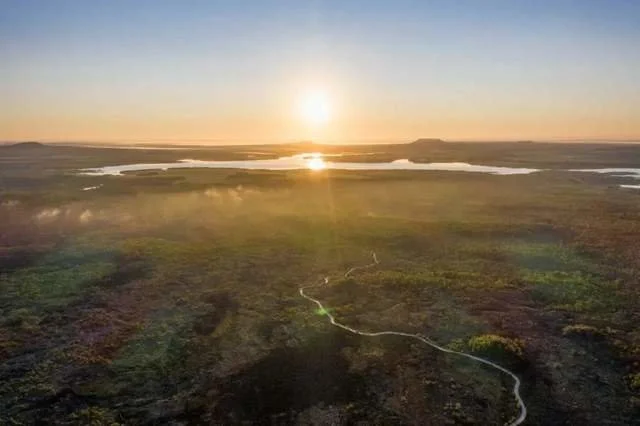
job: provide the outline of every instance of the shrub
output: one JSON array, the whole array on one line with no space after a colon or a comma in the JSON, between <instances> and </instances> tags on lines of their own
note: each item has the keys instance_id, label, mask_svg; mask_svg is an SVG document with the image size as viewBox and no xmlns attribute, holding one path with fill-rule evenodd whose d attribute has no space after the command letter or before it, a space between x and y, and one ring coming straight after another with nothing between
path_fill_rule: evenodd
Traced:
<instances>
[{"instance_id":1,"label":"shrub","mask_svg":"<svg viewBox=\"0 0 640 426\"><path fill-rule=\"evenodd\" d=\"M576 324L572 325L565 326L562 330L563 335L568 336L596 337L602 337L602 332L595 327L587 325L581 324Z\"/></svg>"},{"instance_id":2,"label":"shrub","mask_svg":"<svg viewBox=\"0 0 640 426\"><path fill-rule=\"evenodd\" d=\"M523 359L523 345L521 340L517 339L513 339L502 336L491 334L485 334L487 335L476 336L469 339L468 344L473 352L483 354L493 358L510 358L514 357L518 359Z\"/></svg>"},{"instance_id":3,"label":"shrub","mask_svg":"<svg viewBox=\"0 0 640 426\"><path fill-rule=\"evenodd\" d=\"M628 376L629 380L629 385L631 389L638 391L640 391L640 373L634 373L636 374L631 374Z\"/></svg>"},{"instance_id":4,"label":"shrub","mask_svg":"<svg viewBox=\"0 0 640 426\"><path fill-rule=\"evenodd\" d=\"M121 424L115 421L113 413L106 409L98 407L90 406L74 413L69 417L74 423L93 426L118 426Z\"/></svg>"}]
</instances>

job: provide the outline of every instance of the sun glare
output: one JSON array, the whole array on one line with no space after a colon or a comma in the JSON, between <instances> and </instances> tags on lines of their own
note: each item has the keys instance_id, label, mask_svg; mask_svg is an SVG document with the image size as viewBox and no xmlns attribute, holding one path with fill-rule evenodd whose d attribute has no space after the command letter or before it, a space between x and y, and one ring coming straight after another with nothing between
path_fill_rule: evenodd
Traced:
<instances>
[{"instance_id":1,"label":"sun glare","mask_svg":"<svg viewBox=\"0 0 640 426\"><path fill-rule=\"evenodd\" d=\"M300 100L299 111L301 116L304 121L313 126L320 126L326 124L331 118L331 104L328 96L323 90L314 90L306 93Z\"/></svg>"},{"instance_id":2,"label":"sun glare","mask_svg":"<svg viewBox=\"0 0 640 426\"><path fill-rule=\"evenodd\" d=\"M319 157L314 157L308 160L307 161L307 167L311 170L317 171L318 170L322 170L326 168L326 164L322 158L318 156Z\"/></svg>"}]
</instances>

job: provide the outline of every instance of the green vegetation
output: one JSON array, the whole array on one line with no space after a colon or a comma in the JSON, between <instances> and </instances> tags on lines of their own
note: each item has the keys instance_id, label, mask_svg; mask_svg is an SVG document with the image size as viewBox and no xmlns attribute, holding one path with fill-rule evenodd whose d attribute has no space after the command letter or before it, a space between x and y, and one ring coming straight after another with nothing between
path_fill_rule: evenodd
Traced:
<instances>
[{"instance_id":1,"label":"green vegetation","mask_svg":"<svg viewBox=\"0 0 640 426\"><path fill-rule=\"evenodd\" d=\"M562 331L563 335L568 336L598 337L604 334L597 328L592 326L581 324L577 324L575 325L570 325L563 327Z\"/></svg>"},{"instance_id":2,"label":"green vegetation","mask_svg":"<svg viewBox=\"0 0 640 426\"><path fill-rule=\"evenodd\" d=\"M520 361L524 358L523 342L519 340L492 334L485 334L487 335L475 336L468 340L468 345L472 352L489 358L499 362L512 362L515 360Z\"/></svg>"},{"instance_id":3,"label":"green vegetation","mask_svg":"<svg viewBox=\"0 0 640 426\"><path fill-rule=\"evenodd\" d=\"M144 161L173 161L178 153L47 147L41 154L0 151L0 411L7 423L116 424L224 423L320 424L333 418L343 423L393 424L502 424L514 415L508 379L474 362L434 351L414 341L392 337L369 338L353 336L327 324L327 311L344 324L371 331L394 330L424 334L453 349L482 354L515 370L523 380L523 393L530 410L530 424L632 424L639 417L640 311L640 196L611 185L617 178L551 172L525 176L493 176L458 173L175 170L110 177L77 176L72 172L81 167ZM510 165L556 164L551 148L524 146L521 152L441 144L422 151L413 145L375 156L465 161ZM328 309L322 313L296 293L300 286L317 282L331 275L330 285L310 290ZM240 153L219 149L189 155L198 158L243 158ZM342 278L348 267L367 264L374 249L382 264ZM305 147L267 148L272 154L293 153ZM581 153L575 167L597 162L592 155ZM614 166L614 158L605 153L603 162ZM104 185L88 192L82 187Z\"/></svg>"},{"instance_id":4,"label":"green vegetation","mask_svg":"<svg viewBox=\"0 0 640 426\"><path fill-rule=\"evenodd\" d=\"M640 390L640 373L636 373L629 376L629 380L631 388L635 390Z\"/></svg>"},{"instance_id":5,"label":"green vegetation","mask_svg":"<svg viewBox=\"0 0 640 426\"><path fill-rule=\"evenodd\" d=\"M71 414L70 419L73 422L79 424L93 426L117 426L121 424L114 420L115 417L109 410L97 407L87 407Z\"/></svg>"},{"instance_id":6,"label":"green vegetation","mask_svg":"<svg viewBox=\"0 0 640 426\"><path fill-rule=\"evenodd\" d=\"M615 301L617 282L600 282L597 277L588 276L581 272L551 271L553 272L530 272L525 274L523 278L528 287L532 289L533 297L538 298L554 307L577 312L602 312L608 309L614 309L618 305Z\"/></svg>"}]
</instances>

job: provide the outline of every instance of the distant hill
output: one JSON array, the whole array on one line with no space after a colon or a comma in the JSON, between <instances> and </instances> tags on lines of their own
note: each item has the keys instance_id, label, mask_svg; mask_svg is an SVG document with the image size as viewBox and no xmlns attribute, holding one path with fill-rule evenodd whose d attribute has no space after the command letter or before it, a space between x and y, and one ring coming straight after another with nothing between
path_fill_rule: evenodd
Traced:
<instances>
[{"instance_id":1,"label":"distant hill","mask_svg":"<svg viewBox=\"0 0 640 426\"><path fill-rule=\"evenodd\" d=\"M31 141L26 141L28 142L23 142L12 144L7 145L3 145L2 147L8 149L40 149L45 148L48 146L39 142Z\"/></svg>"},{"instance_id":2,"label":"distant hill","mask_svg":"<svg viewBox=\"0 0 640 426\"><path fill-rule=\"evenodd\" d=\"M427 145L431 145L436 144L445 143L445 141L441 139L435 138L420 138L410 143L410 145L418 146Z\"/></svg>"}]
</instances>

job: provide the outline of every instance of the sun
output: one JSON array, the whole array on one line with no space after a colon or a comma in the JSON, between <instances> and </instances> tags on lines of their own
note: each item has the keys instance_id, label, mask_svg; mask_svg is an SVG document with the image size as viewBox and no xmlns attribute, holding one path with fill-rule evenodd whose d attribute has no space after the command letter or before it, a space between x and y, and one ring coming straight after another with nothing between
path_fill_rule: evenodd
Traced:
<instances>
[{"instance_id":1,"label":"sun","mask_svg":"<svg viewBox=\"0 0 640 426\"><path fill-rule=\"evenodd\" d=\"M331 119L332 111L330 99L326 92L319 89L306 92L301 98L299 106L299 112L302 119L308 124L315 127L321 126L327 123Z\"/></svg>"}]
</instances>

